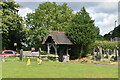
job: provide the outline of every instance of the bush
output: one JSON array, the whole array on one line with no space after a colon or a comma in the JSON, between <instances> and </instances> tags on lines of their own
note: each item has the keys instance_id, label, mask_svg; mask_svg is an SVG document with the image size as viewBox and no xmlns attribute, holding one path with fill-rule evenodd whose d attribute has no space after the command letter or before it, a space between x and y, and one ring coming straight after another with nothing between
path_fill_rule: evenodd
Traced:
<instances>
[{"instance_id":1,"label":"bush","mask_svg":"<svg viewBox=\"0 0 120 80\"><path fill-rule=\"evenodd\" d=\"M5 57L5 62L16 62L20 61L19 57Z\"/></svg>"},{"instance_id":2,"label":"bush","mask_svg":"<svg viewBox=\"0 0 120 80\"><path fill-rule=\"evenodd\" d=\"M19 62L20 60L20 58L18 57L6 57L5 60L5 62ZM36 61L37 58L30 58L30 62L31 61ZM29 58L23 58L23 62L27 62L27 61Z\"/></svg>"},{"instance_id":3,"label":"bush","mask_svg":"<svg viewBox=\"0 0 120 80\"><path fill-rule=\"evenodd\" d=\"M107 49L113 49L117 46L116 45L120 46L118 44L120 41L96 41L94 45L97 46L98 46L99 43L102 43L102 48Z\"/></svg>"},{"instance_id":4,"label":"bush","mask_svg":"<svg viewBox=\"0 0 120 80\"><path fill-rule=\"evenodd\" d=\"M52 61L56 61L56 57L50 56L48 56L48 59Z\"/></svg>"},{"instance_id":5,"label":"bush","mask_svg":"<svg viewBox=\"0 0 120 80\"><path fill-rule=\"evenodd\" d=\"M49 54L45 51L41 51L41 55L46 55Z\"/></svg>"}]
</instances>

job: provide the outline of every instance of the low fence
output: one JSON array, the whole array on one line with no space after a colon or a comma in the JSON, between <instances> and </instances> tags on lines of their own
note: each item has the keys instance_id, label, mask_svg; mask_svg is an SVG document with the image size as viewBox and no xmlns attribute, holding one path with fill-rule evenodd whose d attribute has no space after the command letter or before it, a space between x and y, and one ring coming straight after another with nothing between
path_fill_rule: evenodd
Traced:
<instances>
[{"instance_id":1,"label":"low fence","mask_svg":"<svg viewBox=\"0 0 120 80\"><path fill-rule=\"evenodd\" d=\"M35 52L27 51L23 51L23 57L39 57L39 52Z\"/></svg>"},{"instance_id":2,"label":"low fence","mask_svg":"<svg viewBox=\"0 0 120 80\"><path fill-rule=\"evenodd\" d=\"M23 57L39 57L43 59L48 59L48 55L50 59L50 57L57 58L55 59L60 61L59 58L60 60L60 56L53 54L45 55L41 55L41 53L39 52L35 52L27 51L23 51ZM62 62L68 62L69 60L69 56L65 55L63 55L62 58Z\"/></svg>"}]
</instances>

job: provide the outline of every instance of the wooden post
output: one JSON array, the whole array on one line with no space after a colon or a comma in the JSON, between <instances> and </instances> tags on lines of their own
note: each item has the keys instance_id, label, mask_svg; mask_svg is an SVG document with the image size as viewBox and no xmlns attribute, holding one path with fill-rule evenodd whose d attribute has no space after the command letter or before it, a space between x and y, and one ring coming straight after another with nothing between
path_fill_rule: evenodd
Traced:
<instances>
[{"instance_id":1,"label":"wooden post","mask_svg":"<svg viewBox=\"0 0 120 80\"><path fill-rule=\"evenodd\" d=\"M57 45L56 47L53 43L53 45L55 51L55 55L57 61Z\"/></svg>"},{"instance_id":2,"label":"wooden post","mask_svg":"<svg viewBox=\"0 0 120 80\"><path fill-rule=\"evenodd\" d=\"M39 48L39 58L41 58L41 48Z\"/></svg>"},{"instance_id":3,"label":"wooden post","mask_svg":"<svg viewBox=\"0 0 120 80\"><path fill-rule=\"evenodd\" d=\"M67 45L67 59L66 59L68 63L69 61L69 57L70 57L68 53L68 49L69 51L68 47Z\"/></svg>"},{"instance_id":4,"label":"wooden post","mask_svg":"<svg viewBox=\"0 0 120 80\"><path fill-rule=\"evenodd\" d=\"M23 49L21 49L20 52L20 59L22 62L23 56Z\"/></svg>"},{"instance_id":5,"label":"wooden post","mask_svg":"<svg viewBox=\"0 0 120 80\"><path fill-rule=\"evenodd\" d=\"M48 52L48 56L50 53L50 47L48 42L47 46Z\"/></svg>"}]
</instances>

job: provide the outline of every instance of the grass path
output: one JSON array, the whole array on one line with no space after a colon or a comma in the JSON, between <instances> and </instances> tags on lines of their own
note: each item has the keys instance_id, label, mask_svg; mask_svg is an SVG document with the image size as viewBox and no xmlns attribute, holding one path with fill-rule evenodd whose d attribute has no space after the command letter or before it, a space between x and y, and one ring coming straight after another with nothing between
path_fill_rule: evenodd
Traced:
<instances>
[{"instance_id":1,"label":"grass path","mask_svg":"<svg viewBox=\"0 0 120 80\"><path fill-rule=\"evenodd\" d=\"M25 62L6 62L2 63L2 77L5 78L118 78L118 67L110 66L99 65L89 64L84 64L68 63L52 62L43 62L43 64L39 65L35 62L31 62L31 65L27 66Z\"/></svg>"}]
</instances>

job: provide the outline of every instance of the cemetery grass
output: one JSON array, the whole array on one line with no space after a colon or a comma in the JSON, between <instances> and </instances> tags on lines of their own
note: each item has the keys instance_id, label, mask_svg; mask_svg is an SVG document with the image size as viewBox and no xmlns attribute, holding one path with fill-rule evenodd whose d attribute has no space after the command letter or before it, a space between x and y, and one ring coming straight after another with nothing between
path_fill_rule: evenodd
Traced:
<instances>
[{"instance_id":1,"label":"cemetery grass","mask_svg":"<svg viewBox=\"0 0 120 80\"><path fill-rule=\"evenodd\" d=\"M70 63L63 63L59 62L43 61L43 63L39 65L38 66L37 62L33 61L30 65L26 65L26 62L3 62L2 65L2 78L118 78L118 67L112 66L97 65L93 64L86 64Z\"/></svg>"}]
</instances>

